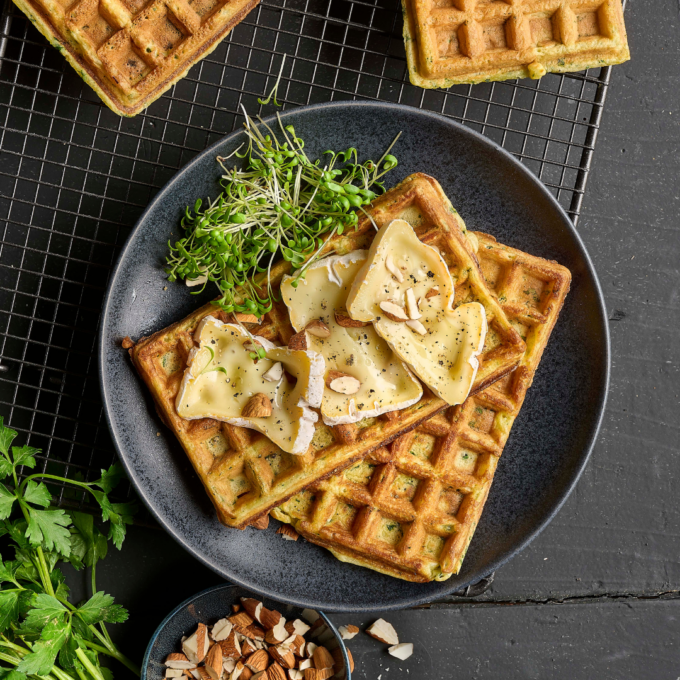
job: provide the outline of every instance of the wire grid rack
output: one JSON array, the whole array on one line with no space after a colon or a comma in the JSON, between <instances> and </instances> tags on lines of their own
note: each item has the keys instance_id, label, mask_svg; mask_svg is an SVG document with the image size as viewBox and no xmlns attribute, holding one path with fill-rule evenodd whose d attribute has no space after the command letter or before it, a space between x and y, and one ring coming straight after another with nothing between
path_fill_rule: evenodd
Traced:
<instances>
[{"instance_id":1,"label":"wire grid rack","mask_svg":"<svg viewBox=\"0 0 680 680\"><path fill-rule=\"evenodd\" d=\"M103 415L97 375L96 342L99 317L108 280L120 249L146 204L178 169L204 148L242 124L238 106L265 113L256 100L274 84L284 52L287 56L278 98L285 108L339 99L371 99L398 102L442 113L486 135L514 154L544 182L576 223L578 217L609 78L609 67L577 74L549 75L537 82L527 80L454 87L446 91L425 91L409 85L401 35L402 23L399 0L264 0L219 47L145 112L130 120L111 113L9 0L3 10L0 51L0 412L20 434L19 440L41 449L40 469L55 474L93 479L116 458ZM85 502L56 489L62 505Z\"/></svg>"}]
</instances>

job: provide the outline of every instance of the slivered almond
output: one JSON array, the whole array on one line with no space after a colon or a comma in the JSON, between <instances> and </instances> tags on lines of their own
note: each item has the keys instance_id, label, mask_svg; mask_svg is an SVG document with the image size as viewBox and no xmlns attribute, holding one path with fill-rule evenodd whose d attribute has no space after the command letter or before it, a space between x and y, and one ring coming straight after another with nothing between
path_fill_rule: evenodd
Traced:
<instances>
[{"instance_id":1,"label":"slivered almond","mask_svg":"<svg viewBox=\"0 0 680 680\"><path fill-rule=\"evenodd\" d=\"M303 328L303 330L297 333L291 337L288 343L288 349L293 350L307 350L308 346L306 332Z\"/></svg>"},{"instance_id":2,"label":"slivered almond","mask_svg":"<svg viewBox=\"0 0 680 680\"><path fill-rule=\"evenodd\" d=\"M298 541L299 535L292 526L287 524L283 524L278 528L276 533L281 535L283 539L287 540ZM286 624L286 630L288 630L288 624Z\"/></svg>"},{"instance_id":3,"label":"slivered almond","mask_svg":"<svg viewBox=\"0 0 680 680\"><path fill-rule=\"evenodd\" d=\"M283 668L275 661L267 668L267 680L286 680L286 674Z\"/></svg>"},{"instance_id":4,"label":"slivered almond","mask_svg":"<svg viewBox=\"0 0 680 680\"><path fill-rule=\"evenodd\" d=\"M196 668L196 663L189 660L185 654L181 653L171 653L166 657L165 664L166 668L185 670Z\"/></svg>"},{"instance_id":5,"label":"slivered almond","mask_svg":"<svg viewBox=\"0 0 680 680\"><path fill-rule=\"evenodd\" d=\"M289 634L295 633L296 635L303 636L311 627L300 619L296 619L291 621L286 624L286 629Z\"/></svg>"},{"instance_id":6,"label":"slivered almond","mask_svg":"<svg viewBox=\"0 0 680 680\"><path fill-rule=\"evenodd\" d=\"M255 673L266 670L269 662L269 656L265 650L258 650L244 659L245 666Z\"/></svg>"},{"instance_id":7,"label":"slivered almond","mask_svg":"<svg viewBox=\"0 0 680 680\"><path fill-rule=\"evenodd\" d=\"M406 321L406 325L412 330L422 336L427 335L427 330L423 324L420 321L413 319Z\"/></svg>"},{"instance_id":8,"label":"slivered almond","mask_svg":"<svg viewBox=\"0 0 680 680\"><path fill-rule=\"evenodd\" d=\"M221 646L219 644L215 644L210 650L205 660L205 666L212 680L219 680L223 670L222 666L223 662L223 658Z\"/></svg>"},{"instance_id":9,"label":"slivered almond","mask_svg":"<svg viewBox=\"0 0 680 680\"><path fill-rule=\"evenodd\" d=\"M283 376L284 370L282 362L276 362L262 375L263 379L269 382L278 382Z\"/></svg>"},{"instance_id":10,"label":"slivered almond","mask_svg":"<svg viewBox=\"0 0 680 680\"><path fill-rule=\"evenodd\" d=\"M410 318L409 317L401 306L392 301L386 300L381 302L379 306L383 313L390 319L397 322L406 321Z\"/></svg>"},{"instance_id":11,"label":"slivered almond","mask_svg":"<svg viewBox=\"0 0 680 680\"><path fill-rule=\"evenodd\" d=\"M348 374L335 370L330 370L326 377L326 385L335 392L347 395L354 394L361 388L361 382L356 378Z\"/></svg>"},{"instance_id":12,"label":"slivered almond","mask_svg":"<svg viewBox=\"0 0 680 680\"><path fill-rule=\"evenodd\" d=\"M366 633L376 639L388 645L395 645L399 644L398 636L393 626L388 622L381 618L376 621L368 628L366 629Z\"/></svg>"},{"instance_id":13,"label":"slivered almond","mask_svg":"<svg viewBox=\"0 0 680 680\"><path fill-rule=\"evenodd\" d=\"M340 626L338 630L343 640L348 640L353 638L357 635L360 630L357 626L350 624L344 626Z\"/></svg>"},{"instance_id":14,"label":"slivered almond","mask_svg":"<svg viewBox=\"0 0 680 680\"><path fill-rule=\"evenodd\" d=\"M334 664L333 658L329 651L323 646L318 646L314 651L312 659L314 664L315 668L321 670L327 668L332 668Z\"/></svg>"},{"instance_id":15,"label":"slivered almond","mask_svg":"<svg viewBox=\"0 0 680 680\"><path fill-rule=\"evenodd\" d=\"M266 630L270 630L277 626L280 622L282 618L281 614L275 610L271 610L264 608L263 609L260 616L260 621ZM285 618L284 621L285 624Z\"/></svg>"},{"instance_id":16,"label":"slivered almond","mask_svg":"<svg viewBox=\"0 0 680 680\"><path fill-rule=\"evenodd\" d=\"M421 313L420 313L413 288L409 288L406 292L406 306L409 318L413 320L421 318Z\"/></svg>"},{"instance_id":17,"label":"slivered almond","mask_svg":"<svg viewBox=\"0 0 680 680\"><path fill-rule=\"evenodd\" d=\"M397 280L401 284L404 280L404 276L400 269L395 265L393 260L391 254L388 254L385 261L385 265L388 270Z\"/></svg>"},{"instance_id":18,"label":"slivered almond","mask_svg":"<svg viewBox=\"0 0 680 680\"><path fill-rule=\"evenodd\" d=\"M427 291L424 298L428 299L438 295L439 293L439 288L438 286L434 286Z\"/></svg>"},{"instance_id":19,"label":"slivered almond","mask_svg":"<svg viewBox=\"0 0 680 680\"><path fill-rule=\"evenodd\" d=\"M250 398L243 408L241 415L245 418L265 418L272 415L272 404L268 396L263 393L257 393Z\"/></svg>"},{"instance_id":20,"label":"slivered almond","mask_svg":"<svg viewBox=\"0 0 680 680\"><path fill-rule=\"evenodd\" d=\"M370 325L370 322L363 322L352 319L346 312L336 311L334 313L336 323L341 327L356 328L364 327Z\"/></svg>"},{"instance_id":21,"label":"slivered almond","mask_svg":"<svg viewBox=\"0 0 680 680\"><path fill-rule=\"evenodd\" d=\"M308 323L305 327L305 331L314 336L321 338L326 338L330 337L331 333L330 328L323 321L319 319L315 319Z\"/></svg>"}]
</instances>

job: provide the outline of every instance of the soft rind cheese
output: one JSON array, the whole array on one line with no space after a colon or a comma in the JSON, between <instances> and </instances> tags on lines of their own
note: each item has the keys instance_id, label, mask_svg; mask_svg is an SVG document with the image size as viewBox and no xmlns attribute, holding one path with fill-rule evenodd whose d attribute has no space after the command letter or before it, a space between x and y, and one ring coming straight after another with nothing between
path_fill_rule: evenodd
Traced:
<instances>
[{"instance_id":1,"label":"soft rind cheese","mask_svg":"<svg viewBox=\"0 0 680 680\"><path fill-rule=\"evenodd\" d=\"M263 337L255 336L255 340L266 350L267 358L254 361L245 346L251 338L240 325L226 324L208 315L198 325L194 338L198 345L190 351L185 372L176 400L176 409L180 417L191 420L209 418L260 431L285 452L298 455L306 453L314 435L317 413L311 409L320 407L324 387L324 358L314 351L290 350L285 347L278 347ZM264 393L272 402L272 415L265 418L245 418L240 415L253 394ZM298 380L293 386L285 375L275 382L263 378L276 362L281 362L287 372Z\"/></svg>"},{"instance_id":2,"label":"soft rind cheese","mask_svg":"<svg viewBox=\"0 0 680 680\"><path fill-rule=\"evenodd\" d=\"M410 225L405 220L394 220L379 231L370 247L367 260L357 275L347 298L347 311L352 318L362 321L372 321L377 332L390 346L436 394L450 404L460 404L467 398L479 367L478 356L483 348L487 329L486 312L480 303L468 303L453 309L454 285L446 263L436 249L421 242ZM407 292L411 288L420 312L418 320L428 332L422 336L406 323L388 319L380 306L381 302L392 301L408 311ZM398 278L389 272L386 260L390 257L390 268L397 267L402 274ZM427 297L434 289L438 293Z\"/></svg>"},{"instance_id":3,"label":"soft rind cheese","mask_svg":"<svg viewBox=\"0 0 680 680\"><path fill-rule=\"evenodd\" d=\"M351 395L344 395L325 387L320 413L326 425L349 424L387 412L405 408L419 401L422 395L422 386L400 359L392 351L371 325L359 328L341 327L335 320L335 310L345 312L347 294L356 275L366 261L367 251L358 250L342 256L330 256L316 262L310 266L296 289L291 285L293 277L285 277L281 286L282 297L289 310L292 325L298 332L313 320L321 319L331 330L329 338L320 338L307 333L308 347L324 356L327 371L336 370L355 377L362 384L358 392Z\"/></svg>"}]
</instances>

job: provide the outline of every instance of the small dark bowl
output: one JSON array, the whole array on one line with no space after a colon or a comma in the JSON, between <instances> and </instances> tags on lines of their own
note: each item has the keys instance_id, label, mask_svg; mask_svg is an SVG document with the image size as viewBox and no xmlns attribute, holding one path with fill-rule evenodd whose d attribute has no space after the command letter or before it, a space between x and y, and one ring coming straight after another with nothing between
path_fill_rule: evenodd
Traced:
<instances>
[{"instance_id":1,"label":"small dark bowl","mask_svg":"<svg viewBox=\"0 0 680 680\"><path fill-rule=\"evenodd\" d=\"M192 634L199 622L210 625L232 613L231 605L240 602L240 597L255 597L264 602L265 607L278 610L288 621L301 617L302 609L267 599L263 599L236 585L226 584L213 587L196 594L179 605L163 620L151 638L144 656L141 672L141 680L163 680L165 673L164 661L169 653L181 651L181 637ZM351 680L351 675L346 647L338 631L326 615L319 610L320 616L333 633L335 645L331 642L324 645L331 650L336 646L340 648L345 671L345 680Z\"/></svg>"}]
</instances>

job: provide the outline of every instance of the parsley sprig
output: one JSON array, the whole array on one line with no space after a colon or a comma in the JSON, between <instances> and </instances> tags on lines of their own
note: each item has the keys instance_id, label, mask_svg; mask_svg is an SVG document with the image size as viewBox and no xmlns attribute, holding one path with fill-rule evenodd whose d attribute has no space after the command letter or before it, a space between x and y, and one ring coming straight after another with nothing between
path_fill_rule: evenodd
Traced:
<instances>
[{"instance_id":1,"label":"parsley sprig","mask_svg":"<svg viewBox=\"0 0 680 680\"><path fill-rule=\"evenodd\" d=\"M30 677L45 680L112 680L112 673L98 661L100 654L115 658L139 676L139 669L117 649L110 637L105 624L125 621L129 615L122 606L114 604L113 597L96 589L95 571L97 562L107 555L108 539L119 549L136 508L132 503L112 503L107 496L124 475L118 464L103 471L101 478L93 482L67 479L46 473L31 474L20 480L17 468L34 469L39 450L29 446L10 446L18 433L5 426L0 416L0 479L10 479L0 485L0 537L6 536L14 552L14 560L0 560L0 679L5 680L26 680ZM52 507L52 494L46 484L57 482L89 492L102 510L102 519L99 523L89 514ZM91 568L92 597L77 605L69 602L69 591L62 572L56 565L61 561L67 561L77 569Z\"/></svg>"},{"instance_id":2,"label":"parsley sprig","mask_svg":"<svg viewBox=\"0 0 680 680\"><path fill-rule=\"evenodd\" d=\"M214 303L226 312L244 312L261 316L272 309L273 293L270 283L261 288L253 280L258 274L269 273L274 262L282 257L298 272L294 286L330 238L358 225L358 212L385 189L381 180L385 174L397 166L397 159L389 153L398 136L377 162L370 160L360 163L357 149L353 147L341 152L325 151L322 160L311 161L304 151L304 141L296 133L292 125L284 126L279 117L279 136L259 118L259 127L244 111L247 142L231 155L245 160L242 168L225 166L230 157L217 159L223 170L221 195L205 204L199 197L192 210L187 206L182 222L185 236L169 246L166 272L170 281L181 279L203 281L203 289L209 281L216 282L222 296Z\"/></svg>"}]
</instances>

